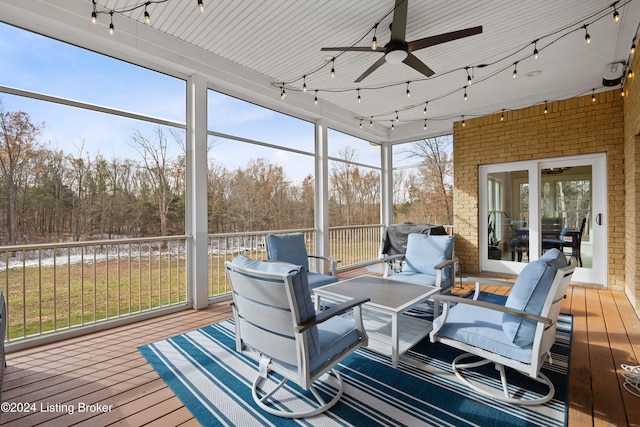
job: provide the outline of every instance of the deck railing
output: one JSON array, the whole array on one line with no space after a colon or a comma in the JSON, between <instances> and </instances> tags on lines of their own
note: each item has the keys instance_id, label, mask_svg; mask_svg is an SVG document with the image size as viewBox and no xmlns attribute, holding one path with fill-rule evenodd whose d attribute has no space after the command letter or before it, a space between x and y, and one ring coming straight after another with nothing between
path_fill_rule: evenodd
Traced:
<instances>
[{"instance_id":1,"label":"deck railing","mask_svg":"<svg viewBox=\"0 0 640 427\"><path fill-rule=\"evenodd\" d=\"M224 268L224 262L241 254L257 260L266 260L265 235L272 233L290 233L299 232L304 234L308 253L313 255L316 235L316 230L311 228L305 229L274 230L258 232L214 234L209 235L209 296L213 298L227 294L231 289ZM381 225L363 225L357 226L329 227L329 256L342 260L338 265L338 270L352 267L369 260L377 258L380 245L381 233Z\"/></svg>"},{"instance_id":2,"label":"deck railing","mask_svg":"<svg viewBox=\"0 0 640 427\"><path fill-rule=\"evenodd\" d=\"M0 247L0 285L6 301L8 324L7 341L16 341L101 323L107 321L178 305L184 305L188 299L186 281L186 236L165 237L13 246Z\"/></svg>"},{"instance_id":3,"label":"deck railing","mask_svg":"<svg viewBox=\"0 0 640 427\"><path fill-rule=\"evenodd\" d=\"M100 324L109 321L171 308L186 307L191 297L186 281L187 271L187 236L163 237L12 246L0 246L0 288L3 292L8 310L8 326L7 341L19 342L26 339ZM270 233L283 233L300 232L304 234L309 255L314 253L316 229L309 228L239 233L211 234L208 238L209 297L214 298L229 295L230 288L223 263L240 254L259 260L266 260L265 236ZM339 270L356 267L379 257L382 225L336 226L329 229L329 256L340 259Z\"/></svg>"}]
</instances>

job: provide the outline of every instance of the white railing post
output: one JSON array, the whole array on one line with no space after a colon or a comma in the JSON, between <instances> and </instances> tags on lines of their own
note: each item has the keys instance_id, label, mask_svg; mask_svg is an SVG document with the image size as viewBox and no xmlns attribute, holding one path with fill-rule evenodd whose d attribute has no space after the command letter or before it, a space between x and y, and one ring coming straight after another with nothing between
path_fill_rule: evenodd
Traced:
<instances>
[{"instance_id":1,"label":"white railing post","mask_svg":"<svg viewBox=\"0 0 640 427\"><path fill-rule=\"evenodd\" d=\"M193 307L197 309L206 308L208 304L208 273L207 186L207 84L205 77L195 75L188 78L187 103L187 137L186 150L187 154L186 171L186 234L190 237L187 242L187 274L188 298L193 301Z\"/></svg>"}]
</instances>

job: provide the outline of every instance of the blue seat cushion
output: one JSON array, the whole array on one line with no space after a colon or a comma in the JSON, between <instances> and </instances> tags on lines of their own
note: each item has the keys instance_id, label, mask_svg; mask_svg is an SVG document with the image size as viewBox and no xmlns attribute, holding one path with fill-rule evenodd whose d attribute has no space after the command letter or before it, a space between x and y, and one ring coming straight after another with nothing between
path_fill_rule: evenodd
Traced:
<instances>
[{"instance_id":1,"label":"blue seat cushion","mask_svg":"<svg viewBox=\"0 0 640 427\"><path fill-rule=\"evenodd\" d=\"M266 238L267 258L272 261L280 261L302 266L308 272L309 268L308 256L303 233L290 233L288 234L268 234Z\"/></svg>"},{"instance_id":2,"label":"blue seat cushion","mask_svg":"<svg viewBox=\"0 0 640 427\"><path fill-rule=\"evenodd\" d=\"M453 245L454 240L452 236L428 235L417 233L410 233L408 236L406 253L402 272L410 272L427 274L435 276L436 274L435 266L444 261L452 259ZM442 278L447 280L447 277Z\"/></svg>"},{"instance_id":3,"label":"blue seat cushion","mask_svg":"<svg viewBox=\"0 0 640 427\"><path fill-rule=\"evenodd\" d=\"M531 363L532 351L532 345L524 346L518 346L509 339L502 329L502 312L480 307L463 304L458 304L450 310L445 324L438 332L438 336L443 336L513 359L526 363ZM435 321L436 325L442 317L438 317Z\"/></svg>"},{"instance_id":4,"label":"blue seat cushion","mask_svg":"<svg viewBox=\"0 0 640 427\"><path fill-rule=\"evenodd\" d=\"M319 341L319 351L315 357L310 357L310 369L312 373L316 372L320 367L360 340L360 333L356 328L355 321L346 319L339 316L335 316L322 323L317 326Z\"/></svg>"},{"instance_id":5,"label":"blue seat cushion","mask_svg":"<svg viewBox=\"0 0 640 427\"><path fill-rule=\"evenodd\" d=\"M328 275L312 272L307 273L308 279L308 284L310 289L312 290L318 287L334 283L339 281L339 277L335 276Z\"/></svg>"},{"instance_id":6,"label":"blue seat cushion","mask_svg":"<svg viewBox=\"0 0 640 427\"><path fill-rule=\"evenodd\" d=\"M306 271L301 266L280 262L268 262L253 260L244 256L237 256L232 262L240 267L266 273L277 274L285 276L291 276L298 312L302 323L315 316L316 312L310 294ZM310 358L315 357L320 351L320 343L317 328L313 327L308 330L309 353Z\"/></svg>"},{"instance_id":7,"label":"blue seat cushion","mask_svg":"<svg viewBox=\"0 0 640 427\"><path fill-rule=\"evenodd\" d=\"M517 278L505 304L506 307L535 314L540 314L544 305L557 271L559 267L566 266L566 259L559 250L554 248L546 252L540 259L526 265ZM526 346L533 343L537 323L536 321L505 313L503 317L503 331L514 344L521 346Z\"/></svg>"},{"instance_id":8,"label":"blue seat cushion","mask_svg":"<svg viewBox=\"0 0 640 427\"><path fill-rule=\"evenodd\" d=\"M394 274L388 277L389 280L393 280L401 282L414 284L426 286L436 286L436 276L434 275L425 274L413 272L406 272L404 271L399 273Z\"/></svg>"}]
</instances>

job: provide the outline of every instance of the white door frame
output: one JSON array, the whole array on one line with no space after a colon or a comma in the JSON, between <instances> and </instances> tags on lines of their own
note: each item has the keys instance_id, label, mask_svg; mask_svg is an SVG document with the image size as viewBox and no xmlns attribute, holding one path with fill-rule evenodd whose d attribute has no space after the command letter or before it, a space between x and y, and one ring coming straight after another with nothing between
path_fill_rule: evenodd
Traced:
<instances>
[{"instance_id":1,"label":"white door frame","mask_svg":"<svg viewBox=\"0 0 640 427\"><path fill-rule=\"evenodd\" d=\"M601 285L607 288L608 243L607 222L607 192L606 153L596 153L592 154L506 163L491 165L483 165L479 167L479 228L480 238L479 263L481 271L514 274L519 274L527 263L499 260L492 260L488 258L488 226L486 216L487 208L487 174L494 173L523 170L528 171L529 191L530 196L529 205L529 224L530 236L539 236L541 209L540 203L541 183L541 171L546 168L562 166L592 166L592 213L591 224L593 248L593 266L589 268L577 268L572 278L573 281ZM531 261L537 259L540 252L540 239L531 238L529 244L529 253Z\"/></svg>"}]
</instances>

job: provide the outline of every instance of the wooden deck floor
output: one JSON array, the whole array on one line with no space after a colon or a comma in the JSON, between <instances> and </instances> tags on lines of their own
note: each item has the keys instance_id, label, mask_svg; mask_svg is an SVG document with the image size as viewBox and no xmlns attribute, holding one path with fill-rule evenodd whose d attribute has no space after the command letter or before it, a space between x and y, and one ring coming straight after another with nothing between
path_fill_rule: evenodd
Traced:
<instances>
[{"instance_id":1,"label":"wooden deck floor","mask_svg":"<svg viewBox=\"0 0 640 427\"><path fill-rule=\"evenodd\" d=\"M3 389L3 402L36 404L35 413L0 413L0 425L33 426L39 425L54 426L88 425L92 427L111 425L138 426L146 425L171 426L199 424L138 352L138 346L226 319L231 315L229 304L222 302L200 311L190 310L36 348L9 354ZM590 288L570 287L562 310L574 314L570 378L569 426L640 426L640 399L623 389L620 364L640 364L640 322L624 294ZM77 408L80 403L112 406L107 412L89 412L68 414L61 405L72 405ZM489 292L505 293L508 288L486 288ZM49 412L40 411L43 404Z\"/></svg>"}]
</instances>

